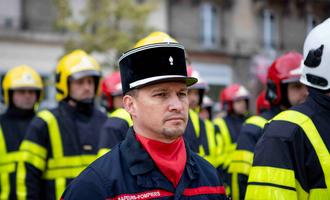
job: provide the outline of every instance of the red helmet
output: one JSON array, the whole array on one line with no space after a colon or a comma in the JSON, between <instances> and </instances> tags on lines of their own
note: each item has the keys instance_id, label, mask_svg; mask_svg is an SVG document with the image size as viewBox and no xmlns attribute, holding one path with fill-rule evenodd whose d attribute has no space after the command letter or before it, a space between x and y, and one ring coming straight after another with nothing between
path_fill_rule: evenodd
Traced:
<instances>
[{"instance_id":1,"label":"red helmet","mask_svg":"<svg viewBox=\"0 0 330 200\"><path fill-rule=\"evenodd\" d=\"M270 108L270 104L268 100L266 98L266 92L264 89L258 96L256 102L257 115L258 114L262 113L261 112L265 110L269 110Z\"/></svg>"},{"instance_id":2,"label":"red helmet","mask_svg":"<svg viewBox=\"0 0 330 200\"><path fill-rule=\"evenodd\" d=\"M103 97L105 101L105 103L104 103L107 108L112 109L113 105L112 106L113 97L115 96L122 95L122 89L120 73L119 71L116 71L111 74L103 79L101 84L102 94Z\"/></svg>"},{"instance_id":3,"label":"red helmet","mask_svg":"<svg viewBox=\"0 0 330 200\"><path fill-rule=\"evenodd\" d=\"M233 84L226 87L226 88L222 90L219 96L219 98L221 102L223 108L226 108L227 111L231 111L232 109L232 107L233 101L241 99L249 99L250 95L248 90L242 85L238 84Z\"/></svg>"},{"instance_id":4,"label":"red helmet","mask_svg":"<svg viewBox=\"0 0 330 200\"><path fill-rule=\"evenodd\" d=\"M268 72L267 81L267 88L266 97L272 105L278 105L282 104L283 95L286 95L284 91L283 84L293 82L298 82L302 72L300 67L303 56L296 52L289 52L279 57L273 62L269 68Z\"/></svg>"}]
</instances>

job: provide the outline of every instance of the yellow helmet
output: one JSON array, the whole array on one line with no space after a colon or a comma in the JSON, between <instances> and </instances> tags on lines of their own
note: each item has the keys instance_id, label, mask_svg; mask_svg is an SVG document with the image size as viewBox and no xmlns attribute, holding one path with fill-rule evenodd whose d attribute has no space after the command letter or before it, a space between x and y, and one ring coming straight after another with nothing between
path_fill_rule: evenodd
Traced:
<instances>
[{"instance_id":1,"label":"yellow helmet","mask_svg":"<svg viewBox=\"0 0 330 200\"><path fill-rule=\"evenodd\" d=\"M43 85L42 80L39 74L32 68L26 65L20 65L9 70L6 74L3 80L2 85L4 100L5 104L9 106L9 90L24 89L29 89L41 91L40 92L38 100L39 101L41 100L43 95L42 96Z\"/></svg>"},{"instance_id":2,"label":"yellow helmet","mask_svg":"<svg viewBox=\"0 0 330 200\"><path fill-rule=\"evenodd\" d=\"M177 41L166 33L158 31L159 32L153 32L144 38L140 40L135 44L134 48L137 48L145 45L159 43L178 43Z\"/></svg>"},{"instance_id":3,"label":"yellow helmet","mask_svg":"<svg viewBox=\"0 0 330 200\"><path fill-rule=\"evenodd\" d=\"M160 43L179 43L178 41L166 33L164 32L158 31L156 31L149 34L149 35L144 38L140 40L135 44L134 48L137 48L146 45ZM186 62L189 64L190 64L190 62L186 51L185 53Z\"/></svg>"},{"instance_id":4,"label":"yellow helmet","mask_svg":"<svg viewBox=\"0 0 330 200\"><path fill-rule=\"evenodd\" d=\"M93 57L89 55L84 51L78 49L64 56L59 62L56 69L56 100L60 101L68 97L69 93L68 84L69 79L77 80L83 77L90 76L95 77L96 83L96 89L95 94L99 93L98 92L99 86L99 80L101 76L101 72L100 67L97 61Z\"/></svg>"}]
</instances>

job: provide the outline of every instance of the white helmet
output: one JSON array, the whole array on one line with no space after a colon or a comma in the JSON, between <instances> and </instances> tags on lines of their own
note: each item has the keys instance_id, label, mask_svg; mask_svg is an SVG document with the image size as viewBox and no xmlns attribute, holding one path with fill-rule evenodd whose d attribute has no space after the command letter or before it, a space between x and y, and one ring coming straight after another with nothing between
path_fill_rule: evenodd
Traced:
<instances>
[{"instance_id":1,"label":"white helmet","mask_svg":"<svg viewBox=\"0 0 330 200\"><path fill-rule=\"evenodd\" d=\"M311 30L306 39L304 45L304 55L303 72L300 81L304 84L311 87L323 90L326 90L330 89L330 18L329 18Z\"/></svg>"}]
</instances>

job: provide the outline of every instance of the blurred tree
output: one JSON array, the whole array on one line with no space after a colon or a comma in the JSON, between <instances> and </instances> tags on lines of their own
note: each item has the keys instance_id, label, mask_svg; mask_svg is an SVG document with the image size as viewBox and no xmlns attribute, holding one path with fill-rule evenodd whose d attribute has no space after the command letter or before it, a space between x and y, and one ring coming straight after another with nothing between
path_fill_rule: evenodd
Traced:
<instances>
[{"instance_id":1,"label":"blurred tree","mask_svg":"<svg viewBox=\"0 0 330 200\"><path fill-rule=\"evenodd\" d=\"M55 1L55 5L57 10L57 18L55 23L56 29L63 31L65 30L67 25L66 21L68 21L68 19L72 14L69 4L69 2L65 0L53 0Z\"/></svg>"},{"instance_id":2,"label":"blurred tree","mask_svg":"<svg viewBox=\"0 0 330 200\"><path fill-rule=\"evenodd\" d=\"M85 8L80 12L81 17L79 19L73 16L71 7L70 0L55 0L55 4L58 10L56 25L57 28L62 31L69 32L70 36L69 40L65 44L65 49L67 52L77 48L81 48L88 52L107 53L110 51L117 57L118 53L122 53L132 47L136 41L144 36L151 31L151 28L147 27L145 23L149 14L154 7L155 9L155 1L147 1L143 3L133 0L85 0Z\"/></svg>"}]
</instances>

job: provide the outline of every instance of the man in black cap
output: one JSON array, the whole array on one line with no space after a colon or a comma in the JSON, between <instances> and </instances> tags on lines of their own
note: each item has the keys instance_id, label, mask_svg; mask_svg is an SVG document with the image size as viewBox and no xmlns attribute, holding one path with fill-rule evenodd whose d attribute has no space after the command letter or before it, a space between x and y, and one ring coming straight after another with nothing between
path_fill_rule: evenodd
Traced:
<instances>
[{"instance_id":1,"label":"man in black cap","mask_svg":"<svg viewBox=\"0 0 330 200\"><path fill-rule=\"evenodd\" d=\"M112 199L212 199L225 199L225 191L215 169L206 161L191 151L182 136L187 124L189 104L187 94L187 87L195 83L198 79L191 77L187 77L184 47L180 44L162 40L162 35L151 41L140 41L138 46L124 54L119 61L124 96L123 101L125 109L130 113L133 121L133 127L129 129L125 140L115 147L108 153L89 166L79 177L70 184L64 193L62 199Z\"/></svg>"}]
</instances>

